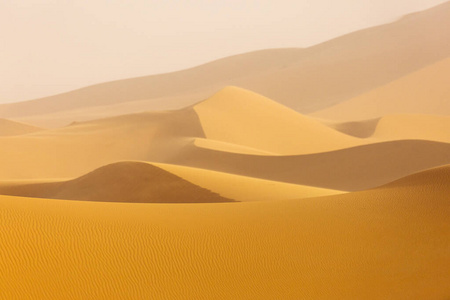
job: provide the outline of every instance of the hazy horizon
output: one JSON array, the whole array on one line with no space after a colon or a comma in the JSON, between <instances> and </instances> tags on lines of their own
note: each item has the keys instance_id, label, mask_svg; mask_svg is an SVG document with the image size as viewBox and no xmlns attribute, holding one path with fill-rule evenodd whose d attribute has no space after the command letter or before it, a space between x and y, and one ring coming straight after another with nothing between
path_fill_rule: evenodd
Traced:
<instances>
[{"instance_id":1,"label":"hazy horizon","mask_svg":"<svg viewBox=\"0 0 450 300\"><path fill-rule=\"evenodd\" d=\"M305 1L283 1L284 5L270 1L240 1L214 2L200 1L190 4L167 1L163 3L149 3L145 1L126 2L98 0L82 3L63 3L53 0L26 0L19 3L0 3L0 31L4 40L0 58L2 67L0 75L0 103L23 101L51 95L102 82L127 78L175 71L191 67L230 55L271 48L306 47L361 29L394 21L406 14L426 9L448 1L434 0L397 1L393 3L386 1L352 0L345 3L328 3L323 0L312 3Z\"/></svg>"}]
</instances>

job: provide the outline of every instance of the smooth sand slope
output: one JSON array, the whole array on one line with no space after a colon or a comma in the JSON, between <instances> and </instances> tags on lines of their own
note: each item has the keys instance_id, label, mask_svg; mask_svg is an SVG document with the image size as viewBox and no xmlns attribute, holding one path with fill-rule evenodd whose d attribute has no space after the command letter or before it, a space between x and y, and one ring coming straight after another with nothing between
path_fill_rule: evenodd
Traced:
<instances>
[{"instance_id":1,"label":"smooth sand slope","mask_svg":"<svg viewBox=\"0 0 450 300\"><path fill-rule=\"evenodd\" d=\"M218 151L209 149L195 148L189 149L175 159L171 163L264 179L325 188L350 191L361 190L375 187L416 172L426 169L450 163L450 144L437 142L416 140L401 140L397 141L382 142L328 152L304 155L278 156L249 155Z\"/></svg>"},{"instance_id":2,"label":"smooth sand slope","mask_svg":"<svg viewBox=\"0 0 450 300\"><path fill-rule=\"evenodd\" d=\"M253 201L282 200L308 198L330 195L341 194L342 191L318 188L307 186L267 180L208 170L169 164L155 164L155 165L188 181L219 194L224 197L241 201Z\"/></svg>"},{"instance_id":3,"label":"smooth sand slope","mask_svg":"<svg viewBox=\"0 0 450 300\"><path fill-rule=\"evenodd\" d=\"M40 128L35 126L34 126L18 122L0 118L0 137L5 136L14 136L26 134L44 130Z\"/></svg>"},{"instance_id":4,"label":"smooth sand slope","mask_svg":"<svg viewBox=\"0 0 450 300\"><path fill-rule=\"evenodd\" d=\"M321 152L334 150L361 144L357 139L343 134L330 128L311 118L302 115L263 96L237 87L227 87L211 97L193 107L198 116L205 135L207 139L220 141L265 151L269 153L282 155Z\"/></svg>"},{"instance_id":5,"label":"smooth sand slope","mask_svg":"<svg viewBox=\"0 0 450 300\"><path fill-rule=\"evenodd\" d=\"M408 113L417 114L424 114L445 115L450 116L450 57L432 65L394 81L384 86L378 88L349 100L312 114L314 116L327 119L346 121L353 120L361 120L381 117L390 114Z\"/></svg>"},{"instance_id":6,"label":"smooth sand slope","mask_svg":"<svg viewBox=\"0 0 450 300\"><path fill-rule=\"evenodd\" d=\"M189 203L232 202L233 200L222 197L217 194L189 182L173 174L153 165L141 162L122 162L104 166L81 177L68 181L53 182L49 183L19 184L4 186L0 185L0 194L31 197L91 201L125 202L142 203Z\"/></svg>"},{"instance_id":7,"label":"smooth sand slope","mask_svg":"<svg viewBox=\"0 0 450 300\"><path fill-rule=\"evenodd\" d=\"M0 298L9 299L290 299L445 299L450 296L450 260L448 256L450 245L449 167L443 167L410 177L391 185L374 190L314 199L241 203L183 205L82 202L0 196L0 225L2 229L0 253Z\"/></svg>"},{"instance_id":8,"label":"smooth sand slope","mask_svg":"<svg viewBox=\"0 0 450 300\"><path fill-rule=\"evenodd\" d=\"M280 49L259 51L231 57L223 59L191 69L173 73L117 81L93 86L67 93L37 100L0 106L0 117L19 118L23 121L44 126L61 126L71 122L115 115L124 110L128 113L159 109L174 109L203 100L215 92L229 85L240 86L262 94L302 113L318 110L351 98L385 84L447 57L450 52L450 37L446 29L450 27L450 3L446 3L429 10L407 16L393 23L360 31L305 49ZM128 108L122 105L102 109L98 107L136 101ZM53 113L63 112L58 116Z\"/></svg>"}]
</instances>

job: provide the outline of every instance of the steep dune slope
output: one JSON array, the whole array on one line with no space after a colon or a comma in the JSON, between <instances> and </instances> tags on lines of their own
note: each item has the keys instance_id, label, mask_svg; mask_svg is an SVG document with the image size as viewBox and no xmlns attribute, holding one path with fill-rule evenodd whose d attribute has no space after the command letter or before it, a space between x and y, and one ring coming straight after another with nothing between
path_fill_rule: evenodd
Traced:
<instances>
[{"instance_id":1,"label":"steep dune slope","mask_svg":"<svg viewBox=\"0 0 450 300\"><path fill-rule=\"evenodd\" d=\"M59 126L78 119L77 115L85 119L88 114L93 119L105 116L105 111L96 107L132 101L144 100L129 112L160 109L174 109L199 101L228 85L239 86L262 94L302 113L318 110L351 98L380 86L447 57L450 52L450 37L446 29L450 27L450 3L445 3L429 10L407 16L396 22L360 31L305 49L280 49L260 51L230 57L187 70L173 73L131 79L106 83L63 94L27 102L0 106L0 117L15 118L29 116L35 116L42 122L39 115L61 112L90 107L94 110L83 110L59 120ZM117 110L111 110L110 114L117 114ZM25 120L32 123L32 117Z\"/></svg>"},{"instance_id":2,"label":"steep dune slope","mask_svg":"<svg viewBox=\"0 0 450 300\"><path fill-rule=\"evenodd\" d=\"M389 114L407 113L420 114L450 115L450 57L432 65L378 88L332 107L320 111L311 115L318 117L335 120L360 120L380 117Z\"/></svg>"},{"instance_id":3,"label":"steep dune slope","mask_svg":"<svg viewBox=\"0 0 450 300\"><path fill-rule=\"evenodd\" d=\"M26 134L36 132L42 130L41 128L34 126L9 120L5 119L0 119L0 137L5 136L14 136Z\"/></svg>"},{"instance_id":4,"label":"steep dune slope","mask_svg":"<svg viewBox=\"0 0 450 300\"><path fill-rule=\"evenodd\" d=\"M194 110L198 115L206 138L249 147L277 154L296 154L328 151L360 144L358 140L331 129L317 121L311 118L302 115L269 99L255 93L236 87L227 87L207 100L195 105Z\"/></svg>"},{"instance_id":5,"label":"steep dune slope","mask_svg":"<svg viewBox=\"0 0 450 300\"><path fill-rule=\"evenodd\" d=\"M450 242L449 167L443 167L408 179L402 184L369 191L314 199L224 204L207 204L187 205L107 203L47 200L0 196L0 225L2 229L0 253L0 298L69 299L91 298L102 299L152 299L159 298L182 299L304 299L446 299L450 294L450 261L448 257Z\"/></svg>"},{"instance_id":6,"label":"steep dune slope","mask_svg":"<svg viewBox=\"0 0 450 300\"><path fill-rule=\"evenodd\" d=\"M173 174L153 165L141 162L121 162L99 168L81 177L72 180L48 183L20 184L5 186L0 185L0 194L31 197L74 200L114 202L153 203L189 203L232 202L233 200L222 197L217 194L189 182Z\"/></svg>"},{"instance_id":7,"label":"steep dune slope","mask_svg":"<svg viewBox=\"0 0 450 300\"><path fill-rule=\"evenodd\" d=\"M182 165L271 180L331 189L352 191L372 188L422 170L450 163L450 144L436 142L416 140L403 140L397 141L382 142L322 153L302 155L280 156L246 155L192 147L170 163Z\"/></svg>"}]
</instances>

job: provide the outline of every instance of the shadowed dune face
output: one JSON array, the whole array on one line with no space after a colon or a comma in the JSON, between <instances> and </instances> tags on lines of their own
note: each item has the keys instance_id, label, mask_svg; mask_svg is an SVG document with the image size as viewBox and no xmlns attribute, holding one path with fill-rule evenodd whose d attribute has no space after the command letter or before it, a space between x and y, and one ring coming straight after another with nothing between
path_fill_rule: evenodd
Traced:
<instances>
[{"instance_id":1,"label":"shadowed dune face","mask_svg":"<svg viewBox=\"0 0 450 300\"><path fill-rule=\"evenodd\" d=\"M42 198L75 200L113 202L150 203L201 203L224 202L232 202L233 200L222 197L217 194L195 185L181 178L150 164L139 162L123 162L105 166L74 180L48 183L6 185L0 186L0 194Z\"/></svg>"},{"instance_id":2,"label":"shadowed dune face","mask_svg":"<svg viewBox=\"0 0 450 300\"><path fill-rule=\"evenodd\" d=\"M94 295L98 299L151 299L160 298L183 299L337 299L445 299L450 293L450 262L448 258L450 227L448 222L450 185L448 183L449 167L418 174L422 179L416 182L416 177L406 178L413 184L320 198L288 201L273 201L231 204L155 205L60 201L0 196L0 217L2 229L0 255L2 265L0 297L8 299L32 297L36 299L59 298L88 298Z\"/></svg>"},{"instance_id":3,"label":"shadowed dune face","mask_svg":"<svg viewBox=\"0 0 450 300\"><path fill-rule=\"evenodd\" d=\"M197 185L201 186L228 198L234 199L240 201L255 201L280 200L308 198L344 193L336 190L316 188L315 187L272 181L249 177L230 174L208 170L167 164L155 164L159 167Z\"/></svg>"},{"instance_id":4,"label":"shadowed dune face","mask_svg":"<svg viewBox=\"0 0 450 300\"><path fill-rule=\"evenodd\" d=\"M332 189L351 191L367 189L384 184L404 176L426 169L450 163L450 144L416 140L406 140L377 143L329 152L305 155L285 156L263 156L228 153L206 149L194 148L170 163L208 169L265 179Z\"/></svg>"},{"instance_id":5,"label":"shadowed dune face","mask_svg":"<svg viewBox=\"0 0 450 300\"><path fill-rule=\"evenodd\" d=\"M325 124L341 132L357 137L364 138L367 143L378 141L400 140L411 139L434 141L450 143L450 139L450 116L411 114L396 114L394 115L387 115L380 118L368 120L339 123L331 123L328 121L324 121Z\"/></svg>"}]
</instances>

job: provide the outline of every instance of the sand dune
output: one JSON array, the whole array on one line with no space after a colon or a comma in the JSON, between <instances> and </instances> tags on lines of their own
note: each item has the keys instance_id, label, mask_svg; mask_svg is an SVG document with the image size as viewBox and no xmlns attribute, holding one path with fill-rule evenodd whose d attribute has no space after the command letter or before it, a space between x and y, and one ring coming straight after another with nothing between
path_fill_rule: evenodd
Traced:
<instances>
[{"instance_id":1,"label":"sand dune","mask_svg":"<svg viewBox=\"0 0 450 300\"><path fill-rule=\"evenodd\" d=\"M378 122L374 133L370 138L361 139L346 135L257 94L239 88L229 87L209 99L191 107L176 111L152 112L120 116L81 123L76 123L64 128L39 132L29 136L5 138L0 141L0 180L60 178L71 179L111 163L130 160L178 164L265 179L338 190L359 190L376 186L423 169L449 163L449 137L446 128L449 122L447 117L422 116L395 116L383 118ZM32 156L28 149L33 149Z\"/></svg>"},{"instance_id":2,"label":"sand dune","mask_svg":"<svg viewBox=\"0 0 450 300\"><path fill-rule=\"evenodd\" d=\"M26 134L36 132L42 130L41 128L34 126L18 122L0 118L0 137L5 136L14 136Z\"/></svg>"},{"instance_id":3,"label":"sand dune","mask_svg":"<svg viewBox=\"0 0 450 300\"><path fill-rule=\"evenodd\" d=\"M341 191L317 188L313 187L266 180L212 171L203 169L193 168L167 164L155 164L155 165L188 181L219 194L224 197L241 201L250 201L281 200L307 198L316 197L343 193Z\"/></svg>"},{"instance_id":4,"label":"sand dune","mask_svg":"<svg viewBox=\"0 0 450 300\"><path fill-rule=\"evenodd\" d=\"M425 114L450 115L450 57L432 65L394 81L384 86L378 88L332 107L317 112L311 115L318 117L335 120L359 120L375 118L391 114L407 113L416 114Z\"/></svg>"},{"instance_id":5,"label":"sand dune","mask_svg":"<svg viewBox=\"0 0 450 300\"><path fill-rule=\"evenodd\" d=\"M103 106L125 102L149 99L154 99L146 109L150 110L174 108L173 105L166 106L166 99L161 102L161 98L167 98L176 97L178 103L175 108L180 108L187 105L180 94L196 94L199 98L191 100L190 104L200 101L224 86L228 85L229 80L260 73L273 69L277 69L298 59L301 54L302 49L276 49L252 52L222 59L190 69L172 73L136 78L105 83L62 94L31 101L5 105L0 105L0 116L6 116L16 117L34 115L39 115L88 107ZM81 115L88 115L84 111Z\"/></svg>"},{"instance_id":6,"label":"sand dune","mask_svg":"<svg viewBox=\"0 0 450 300\"><path fill-rule=\"evenodd\" d=\"M0 225L4 232L0 237L0 260L2 264L0 298L11 299L89 298L104 299L153 299L158 298L189 299L334 299L444 299L450 295L450 263L448 256L450 245L449 206L449 166L408 178L403 184L364 192L318 198L314 200L267 201L246 203L185 205L82 202L0 196Z\"/></svg>"},{"instance_id":7,"label":"sand dune","mask_svg":"<svg viewBox=\"0 0 450 300\"><path fill-rule=\"evenodd\" d=\"M162 109L174 109L203 100L224 87L230 85L238 86L255 91L303 113L311 112L335 104L376 88L447 57L450 50L449 36L445 28L450 28L450 4L446 3L429 10L407 16L393 23L360 31L305 49L277 49L253 52L226 58L194 68L173 73L130 79L106 83L55 96L14 104L0 105L0 117L13 118L28 117L22 120L33 123L33 117L39 125L61 126L71 122L116 115L122 110L129 112ZM122 104L112 108L98 108L133 101L132 108L125 108ZM47 123L39 116L46 115ZM59 117L51 113L63 112Z\"/></svg>"},{"instance_id":8,"label":"sand dune","mask_svg":"<svg viewBox=\"0 0 450 300\"><path fill-rule=\"evenodd\" d=\"M200 120L206 138L249 147L277 154L297 154L330 151L360 144L358 140L331 129L317 121L311 118L302 115L269 99L255 93L235 87L227 87L207 100L195 105L194 109Z\"/></svg>"},{"instance_id":9,"label":"sand dune","mask_svg":"<svg viewBox=\"0 0 450 300\"><path fill-rule=\"evenodd\" d=\"M192 203L211 202L244 201L283 200L323 196L344 193L339 191L298 185L259 179L199 169L167 164L138 162L121 162L102 167L81 177L71 180L40 180L6 181L0 184L0 194L5 195L40 198L111 202L158 203Z\"/></svg>"},{"instance_id":10,"label":"sand dune","mask_svg":"<svg viewBox=\"0 0 450 300\"><path fill-rule=\"evenodd\" d=\"M305 49L272 49L233 56L183 71L105 83L62 94L26 102L0 105L0 138L0 299L446 299L450 297L450 84L450 34L450 1L434 8L405 17L393 23L363 30ZM54 129L43 130L17 121Z\"/></svg>"},{"instance_id":11,"label":"sand dune","mask_svg":"<svg viewBox=\"0 0 450 300\"><path fill-rule=\"evenodd\" d=\"M173 164L177 164L270 180L347 191L361 190L375 187L422 170L450 163L450 144L429 141L413 140L403 140L399 141L382 142L328 152L304 155L278 156L249 155L217 151L193 147L170 162Z\"/></svg>"},{"instance_id":12,"label":"sand dune","mask_svg":"<svg viewBox=\"0 0 450 300\"><path fill-rule=\"evenodd\" d=\"M141 162L121 162L102 167L74 180L45 183L41 183L20 185L0 186L0 194L31 197L91 201L148 203L189 203L232 202L233 200L222 197L217 194L189 182L173 174L153 165Z\"/></svg>"},{"instance_id":13,"label":"sand dune","mask_svg":"<svg viewBox=\"0 0 450 300\"><path fill-rule=\"evenodd\" d=\"M68 127L36 133L32 136L23 136L0 139L0 180L16 179L65 178L71 178L78 177L97 168L114 162L130 160L135 161L164 161L178 155L181 150L192 142L192 137L203 137L203 132L195 113L191 108L182 111L170 112L144 113L121 116L89 122L72 124Z\"/></svg>"}]
</instances>

